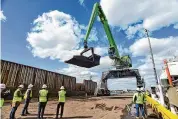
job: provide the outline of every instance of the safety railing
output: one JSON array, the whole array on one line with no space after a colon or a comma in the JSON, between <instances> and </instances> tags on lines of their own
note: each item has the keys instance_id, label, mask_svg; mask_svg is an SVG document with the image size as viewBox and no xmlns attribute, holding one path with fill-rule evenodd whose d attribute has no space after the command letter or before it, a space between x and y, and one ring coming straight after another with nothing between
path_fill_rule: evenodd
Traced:
<instances>
[{"instance_id":1,"label":"safety railing","mask_svg":"<svg viewBox=\"0 0 178 119\"><path fill-rule=\"evenodd\" d=\"M150 97L148 96L146 96L147 100L147 101L151 106L154 112L158 115L160 119L162 118L163 119L178 119L178 115L173 114L173 113L160 104L156 101Z\"/></svg>"}]
</instances>

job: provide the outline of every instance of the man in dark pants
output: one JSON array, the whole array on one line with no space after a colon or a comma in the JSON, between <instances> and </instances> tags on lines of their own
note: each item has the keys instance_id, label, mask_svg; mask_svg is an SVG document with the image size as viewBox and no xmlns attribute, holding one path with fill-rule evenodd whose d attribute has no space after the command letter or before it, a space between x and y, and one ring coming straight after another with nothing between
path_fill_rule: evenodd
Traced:
<instances>
[{"instance_id":1,"label":"man in dark pants","mask_svg":"<svg viewBox=\"0 0 178 119\"><path fill-rule=\"evenodd\" d=\"M42 90L39 91L39 101L38 114L38 119L43 119L43 117L45 109L48 99L49 95L48 97L48 90L46 88L48 87L44 84L42 87Z\"/></svg>"},{"instance_id":2,"label":"man in dark pants","mask_svg":"<svg viewBox=\"0 0 178 119\"><path fill-rule=\"evenodd\" d=\"M21 92L24 87L23 85L19 85L18 88L14 93L13 99L12 102L12 108L10 114L10 119L14 119L15 117L15 113L22 100L23 96L22 92Z\"/></svg>"},{"instance_id":3,"label":"man in dark pants","mask_svg":"<svg viewBox=\"0 0 178 119\"><path fill-rule=\"evenodd\" d=\"M28 87L27 91L26 91L24 96L25 102L24 108L23 108L21 116L27 116L24 114L30 114L28 111L28 107L31 99L32 97L32 89L33 85L31 83Z\"/></svg>"},{"instance_id":4,"label":"man in dark pants","mask_svg":"<svg viewBox=\"0 0 178 119\"><path fill-rule=\"evenodd\" d=\"M58 119L58 117L60 106L61 108L60 119L61 117L62 119L64 107L65 101L65 96L66 98L65 94L66 96L66 91L64 91L64 86L60 86L62 87L60 89L62 90L58 92L58 98L59 98L58 102L59 102L57 106L56 117L56 119Z\"/></svg>"}]
</instances>

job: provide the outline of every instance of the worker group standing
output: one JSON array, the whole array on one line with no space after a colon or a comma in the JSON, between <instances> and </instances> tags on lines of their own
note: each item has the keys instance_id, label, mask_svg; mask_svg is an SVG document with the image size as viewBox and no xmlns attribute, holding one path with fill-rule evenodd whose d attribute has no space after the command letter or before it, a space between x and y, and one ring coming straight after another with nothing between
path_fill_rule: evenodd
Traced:
<instances>
[{"instance_id":1,"label":"worker group standing","mask_svg":"<svg viewBox=\"0 0 178 119\"><path fill-rule=\"evenodd\" d=\"M17 89L15 91L13 95L12 104L12 108L10 114L10 119L14 119L15 117L16 110L17 110L23 99L23 98L25 99L25 103L22 111L21 116L26 116L26 114L31 114L28 112L28 108L31 98L32 100L32 90L33 86L32 84L28 85L28 88L23 96L22 91L24 89L24 85L19 85ZM39 103L38 108L38 119L43 119L43 117L46 105L48 101L49 95L46 84L44 84L39 92L39 96L38 99ZM58 103L56 111L56 119L58 119L59 111L60 107L61 109L60 114L60 118L62 118L64 110L64 106L66 99L66 92L64 86L61 86L60 91L58 91ZM6 92L5 94L3 91L6 87L5 88L5 84L0 84L1 92L0 107L4 106L3 105L5 96L10 94L10 92L8 93Z\"/></svg>"},{"instance_id":2,"label":"worker group standing","mask_svg":"<svg viewBox=\"0 0 178 119\"><path fill-rule=\"evenodd\" d=\"M29 87L28 88L26 92L25 93L24 97L25 101L24 108L23 108L21 116L26 116L26 114L30 114L28 111L28 107L31 99L32 97L32 91L33 85L31 84L27 86Z\"/></svg>"},{"instance_id":3,"label":"worker group standing","mask_svg":"<svg viewBox=\"0 0 178 119\"><path fill-rule=\"evenodd\" d=\"M134 104L135 102L136 112L136 119L139 119L139 110L140 110L142 114L142 118L145 119L145 115L144 106L146 102L145 94L143 93L142 92L140 88L137 88L137 92L134 94L133 99Z\"/></svg>"}]
</instances>

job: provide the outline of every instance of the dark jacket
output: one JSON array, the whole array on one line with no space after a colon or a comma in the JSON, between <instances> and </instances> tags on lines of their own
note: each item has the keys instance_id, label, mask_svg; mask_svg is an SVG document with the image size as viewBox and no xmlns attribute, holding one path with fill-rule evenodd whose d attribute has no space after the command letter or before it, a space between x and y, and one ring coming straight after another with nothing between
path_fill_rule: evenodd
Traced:
<instances>
[{"instance_id":1,"label":"dark jacket","mask_svg":"<svg viewBox=\"0 0 178 119\"><path fill-rule=\"evenodd\" d=\"M25 98L31 100L31 99L30 95L32 91L31 89L27 89L27 98Z\"/></svg>"},{"instance_id":2,"label":"dark jacket","mask_svg":"<svg viewBox=\"0 0 178 119\"><path fill-rule=\"evenodd\" d=\"M10 94L10 92L2 91L1 94L1 98L5 98L4 99L8 97Z\"/></svg>"}]
</instances>

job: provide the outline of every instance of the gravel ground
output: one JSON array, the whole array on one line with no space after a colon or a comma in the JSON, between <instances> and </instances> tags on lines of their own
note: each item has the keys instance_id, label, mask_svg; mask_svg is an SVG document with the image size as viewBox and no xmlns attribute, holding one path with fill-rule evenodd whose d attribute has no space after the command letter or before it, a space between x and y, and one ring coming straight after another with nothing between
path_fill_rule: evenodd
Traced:
<instances>
[{"instance_id":1,"label":"gravel ground","mask_svg":"<svg viewBox=\"0 0 178 119\"><path fill-rule=\"evenodd\" d=\"M99 97L96 98L84 99L68 98L65 104L64 110L63 119L121 119L122 111L125 107L125 105L130 103L131 102L131 98L122 98L118 99L114 98L115 99L105 98L97 98ZM29 111L31 114L27 116L20 116L22 109L24 105L22 103L19 107L16 113L16 118L19 119L36 119L37 117L38 107L38 103L33 101L33 102L30 103L29 107ZM48 102L45 111L45 116L44 114L45 119L51 119L55 118L56 109L58 101L54 99L49 101ZM3 119L8 119L11 108L10 104L7 104L3 107L2 112Z\"/></svg>"}]
</instances>

